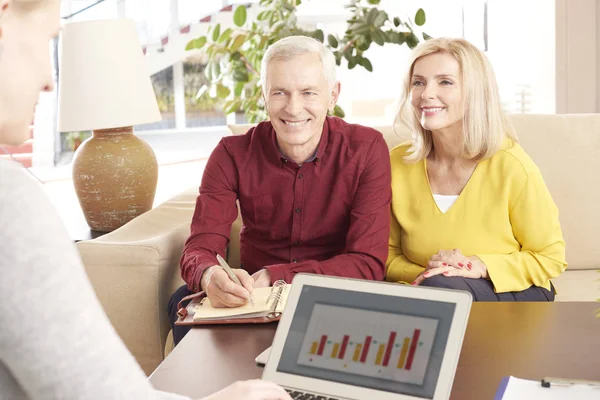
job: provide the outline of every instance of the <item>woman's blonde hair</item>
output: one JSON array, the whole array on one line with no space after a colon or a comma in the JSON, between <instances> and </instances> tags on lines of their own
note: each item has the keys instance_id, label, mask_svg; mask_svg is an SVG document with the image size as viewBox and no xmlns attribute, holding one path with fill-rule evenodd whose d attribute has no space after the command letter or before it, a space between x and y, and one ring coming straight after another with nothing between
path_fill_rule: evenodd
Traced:
<instances>
[{"instance_id":1,"label":"woman's blonde hair","mask_svg":"<svg viewBox=\"0 0 600 400\"><path fill-rule=\"evenodd\" d=\"M405 158L406 162L417 162L427 157L433 148L432 132L423 128L418 119L411 103L412 78L414 66L417 60L428 55L441 52L445 52L451 55L458 61L461 73L463 114L462 126L463 150L463 157L478 161L491 157L500 149L505 138L509 137L516 142L518 140L515 132L508 122L502 109L494 72L487 58L482 52L469 42L463 39L445 38L438 38L425 41L413 50L410 61L410 67L404 82L404 89L398 111L394 121L394 128L401 122L412 131L413 137L411 145Z\"/></svg>"}]
</instances>

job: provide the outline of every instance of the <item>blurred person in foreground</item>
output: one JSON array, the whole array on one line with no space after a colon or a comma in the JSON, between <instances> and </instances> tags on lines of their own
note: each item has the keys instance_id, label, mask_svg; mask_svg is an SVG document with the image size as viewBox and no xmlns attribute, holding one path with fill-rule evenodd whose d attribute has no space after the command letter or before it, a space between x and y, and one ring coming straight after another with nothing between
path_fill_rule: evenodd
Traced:
<instances>
[{"instance_id":1,"label":"blurred person in foreground","mask_svg":"<svg viewBox=\"0 0 600 400\"><path fill-rule=\"evenodd\" d=\"M186 397L154 390L141 369L111 326L95 295L76 251L60 219L39 185L20 164L0 158L0 398L13 400L22 399L115 399L186 399ZM19 145L30 137L30 127L39 93L52 91L54 86L49 53L49 41L60 32L60 0L0 0L0 144ZM211 400L291 400L286 392L276 384L256 380L236 383L207 398Z\"/></svg>"}]
</instances>

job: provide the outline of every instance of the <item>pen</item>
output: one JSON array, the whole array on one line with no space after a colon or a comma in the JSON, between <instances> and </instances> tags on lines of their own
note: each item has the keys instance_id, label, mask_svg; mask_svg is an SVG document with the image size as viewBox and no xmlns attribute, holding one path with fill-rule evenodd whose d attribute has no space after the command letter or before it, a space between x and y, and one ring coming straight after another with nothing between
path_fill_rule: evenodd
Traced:
<instances>
[{"instance_id":1,"label":"pen","mask_svg":"<svg viewBox=\"0 0 600 400\"><path fill-rule=\"evenodd\" d=\"M231 268L223 258L218 254L217 253L216 257L220 265L225 271L228 275L232 281L241 286L243 286L236 275ZM250 302L253 307L255 306L254 299L252 293L250 293L250 299L249 297Z\"/></svg>"},{"instance_id":2,"label":"pen","mask_svg":"<svg viewBox=\"0 0 600 400\"><path fill-rule=\"evenodd\" d=\"M592 381L575 379L568 379L558 378L546 377L542 379L541 384L544 387L549 388L554 386L557 387L569 386L578 385L585 385L600 389L600 382L596 381Z\"/></svg>"}]
</instances>

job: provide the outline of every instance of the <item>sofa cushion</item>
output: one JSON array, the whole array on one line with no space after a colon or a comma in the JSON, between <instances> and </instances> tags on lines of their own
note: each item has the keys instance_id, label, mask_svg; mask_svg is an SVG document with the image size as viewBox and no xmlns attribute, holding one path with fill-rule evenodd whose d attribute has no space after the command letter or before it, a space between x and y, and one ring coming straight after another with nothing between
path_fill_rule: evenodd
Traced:
<instances>
[{"instance_id":1,"label":"sofa cushion","mask_svg":"<svg viewBox=\"0 0 600 400\"><path fill-rule=\"evenodd\" d=\"M593 270L568 270L556 278L552 280L557 292L555 301L567 302L570 301L592 301L596 299L600 299L600 272Z\"/></svg>"},{"instance_id":2,"label":"sofa cushion","mask_svg":"<svg viewBox=\"0 0 600 400\"><path fill-rule=\"evenodd\" d=\"M600 208L598 202L600 191L600 114L586 115L527 115L517 114L510 116L510 120L518 134L521 144L540 169L546 183L559 210L559 216L566 244L567 260L569 264L569 270L599 268L600 248L597 237L600 224Z\"/></svg>"}]
</instances>

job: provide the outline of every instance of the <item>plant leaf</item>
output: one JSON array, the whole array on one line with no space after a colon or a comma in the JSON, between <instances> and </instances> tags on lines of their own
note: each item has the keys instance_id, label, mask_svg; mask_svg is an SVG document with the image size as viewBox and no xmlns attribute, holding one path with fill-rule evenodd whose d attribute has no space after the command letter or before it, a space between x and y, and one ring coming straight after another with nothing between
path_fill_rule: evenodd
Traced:
<instances>
[{"instance_id":1,"label":"plant leaf","mask_svg":"<svg viewBox=\"0 0 600 400\"><path fill-rule=\"evenodd\" d=\"M220 35L220 24L216 24L218 25L215 25L212 35L212 38L213 42L217 42L218 39Z\"/></svg>"},{"instance_id":2,"label":"plant leaf","mask_svg":"<svg viewBox=\"0 0 600 400\"><path fill-rule=\"evenodd\" d=\"M231 91L228 87L224 86L225 85L218 84L217 87L217 96L222 99L225 99L230 95Z\"/></svg>"},{"instance_id":3,"label":"plant leaf","mask_svg":"<svg viewBox=\"0 0 600 400\"><path fill-rule=\"evenodd\" d=\"M213 78L215 81L219 78L221 71L219 62L215 61L214 60L211 64L211 70L212 68L211 74Z\"/></svg>"},{"instance_id":4,"label":"plant leaf","mask_svg":"<svg viewBox=\"0 0 600 400\"><path fill-rule=\"evenodd\" d=\"M384 11L380 10L379 12L378 10L378 14L373 23L375 27L381 27L388 19L388 14Z\"/></svg>"},{"instance_id":5,"label":"plant leaf","mask_svg":"<svg viewBox=\"0 0 600 400\"><path fill-rule=\"evenodd\" d=\"M373 31L371 35L374 42L379 45L382 46L383 46L385 42L385 38L381 31L377 29Z\"/></svg>"},{"instance_id":6,"label":"plant leaf","mask_svg":"<svg viewBox=\"0 0 600 400\"><path fill-rule=\"evenodd\" d=\"M241 69L235 69L233 72L233 79L237 82L241 82L245 83L249 81L249 76L248 72L245 68Z\"/></svg>"},{"instance_id":7,"label":"plant leaf","mask_svg":"<svg viewBox=\"0 0 600 400\"><path fill-rule=\"evenodd\" d=\"M425 24L426 20L426 18L424 10L421 7L417 12L415 16L415 24L419 26L421 26Z\"/></svg>"},{"instance_id":8,"label":"plant leaf","mask_svg":"<svg viewBox=\"0 0 600 400\"><path fill-rule=\"evenodd\" d=\"M209 61L206 66L204 70L204 72L206 79L210 82L214 81L213 80L213 77L212 72L213 74L212 65L211 67L212 63L213 62Z\"/></svg>"},{"instance_id":9,"label":"plant leaf","mask_svg":"<svg viewBox=\"0 0 600 400\"><path fill-rule=\"evenodd\" d=\"M357 64L357 59L352 57L348 58L347 56L348 60L348 69L353 69Z\"/></svg>"},{"instance_id":10,"label":"plant leaf","mask_svg":"<svg viewBox=\"0 0 600 400\"><path fill-rule=\"evenodd\" d=\"M314 38L322 43L324 42L324 34L322 30L321 29L317 29L314 33L313 36Z\"/></svg>"},{"instance_id":11,"label":"plant leaf","mask_svg":"<svg viewBox=\"0 0 600 400\"><path fill-rule=\"evenodd\" d=\"M192 40L187 44L186 49L186 50L199 49L203 47L206 44L207 40L206 36L202 36L200 37Z\"/></svg>"},{"instance_id":12,"label":"plant leaf","mask_svg":"<svg viewBox=\"0 0 600 400\"><path fill-rule=\"evenodd\" d=\"M357 22L352 25L351 25L349 29L356 35L360 35L369 32L371 26L363 22Z\"/></svg>"},{"instance_id":13,"label":"plant leaf","mask_svg":"<svg viewBox=\"0 0 600 400\"><path fill-rule=\"evenodd\" d=\"M432 37L426 33L424 31L422 34L423 39L426 40L432 39Z\"/></svg>"},{"instance_id":14,"label":"plant leaf","mask_svg":"<svg viewBox=\"0 0 600 400\"><path fill-rule=\"evenodd\" d=\"M406 44L412 49L417 46L417 45L419 41L414 32L405 37L406 41Z\"/></svg>"},{"instance_id":15,"label":"plant leaf","mask_svg":"<svg viewBox=\"0 0 600 400\"><path fill-rule=\"evenodd\" d=\"M394 17L393 19L393 23L395 27L398 27L400 25L401 21L399 17Z\"/></svg>"},{"instance_id":16,"label":"plant leaf","mask_svg":"<svg viewBox=\"0 0 600 400\"><path fill-rule=\"evenodd\" d=\"M345 113L343 109L338 105L336 104L334 108L333 115L338 117L343 118L345 117Z\"/></svg>"},{"instance_id":17,"label":"plant leaf","mask_svg":"<svg viewBox=\"0 0 600 400\"><path fill-rule=\"evenodd\" d=\"M328 37L328 42L330 47L333 48L337 48L339 44L337 39L333 35L329 34Z\"/></svg>"},{"instance_id":18,"label":"plant leaf","mask_svg":"<svg viewBox=\"0 0 600 400\"><path fill-rule=\"evenodd\" d=\"M237 6L234 12L233 19L236 26L240 27L244 25L246 21L247 17L247 11L245 6L244 5L241 5Z\"/></svg>"},{"instance_id":19,"label":"plant leaf","mask_svg":"<svg viewBox=\"0 0 600 400\"><path fill-rule=\"evenodd\" d=\"M234 99L227 102L223 105L223 111L226 115L236 111L240 108L240 100L236 99Z\"/></svg>"},{"instance_id":20,"label":"plant leaf","mask_svg":"<svg viewBox=\"0 0 600 400\"><path fill-rule=\"evenodd\" d=\"M240 82L236 82L234 85L234 96L239 97L240 97L243 91L244 87L244 83Z\"/></svg>"},{"instance_id":21,"label":"plant leaf","mask_svg":"<svg viewBox=\"0 0 600 400\"><path fill-rule=\"evenodd\" d=\"M259 12L256 18L258 21L262 21L267 19L268 15L268 11L266 10Z\"/></svg>"},{"instance_id":22,"label":"plant leaf","mask_svg":"<svg viewBox=\"0 0 600 400\"><path fill-rule=\"evenodd\" d=\"M233 31L231 28L227 28L220 36L218 40L219 43L223 43L227 41L230 38Z\"/></svg>"},{"instance_id":23,"label":"plant leaf","mask_svg":"<svg viewBox=\"0 0 600 400\"><path fill-rule=\"evenodd\" d=\"M241 47L244 42L246 38L246 35L242 34L237 36L236 37L230 45L229 47L229 51L234 52L235 52Z\"/></svg>"},{"instance_id":24,"label":"plant leaf","mask_svg":"<svg viewBox=\"0 0 600 400\"><path fill-rule=\"evenodd\" d=\"M373 72L373 67L369 59L363 57L359 60L359 64L364 67L364 68L370 72Z\"/></svg>"},{"instance_id":25,"label":"plant leaf","mask_svg":"<svg viewBox=\"0 0 600 400\"><path fill-rule=\"evenodd\" d=\"M369 25L373 25L374 22L379 13L379 10L376 8L371 8L367 14L366 20L366 24Z\"/></svg>"}]
</instances>

